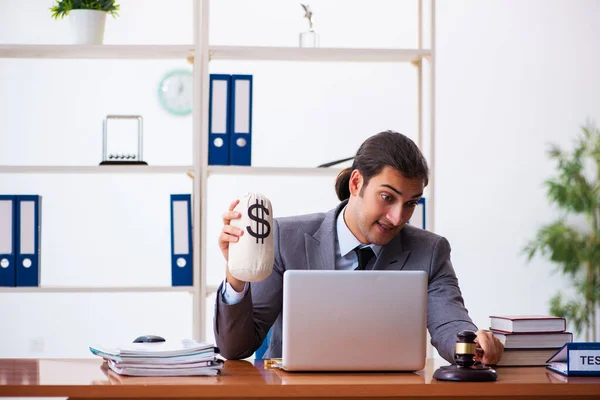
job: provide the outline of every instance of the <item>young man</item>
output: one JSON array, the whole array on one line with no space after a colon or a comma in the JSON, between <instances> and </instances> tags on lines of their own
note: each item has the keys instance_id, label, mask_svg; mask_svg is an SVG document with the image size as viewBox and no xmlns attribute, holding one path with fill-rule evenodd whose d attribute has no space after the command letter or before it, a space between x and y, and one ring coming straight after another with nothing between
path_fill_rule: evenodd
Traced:
<instances>
[{"instance_id":1,"label":"young man","mask_svg":"<svg viewBox=\"0 0 600 400\"><path fill-rule=\"evenodd\" d=\"M218 290L214 326L217 345L225 358L234 359L249 357L261 344L269 329L273 326L270 343L265 357L281 357L282 305L283 273L288 269L327 269L334 265L336 270L364 269L389 270L425 270L428 275L428 306L427 325L434 345L442 357L453 363L457 332L464 330L477 330L466 310L450 259L450 245L444 237L405 224L410 219L428 181L429 171L425 159L413 141L398 132L386 131L370 137L361 146L355 156L352 167L341 171L336 182L336 191L341 203L330 212L275 219L274 225L275 258L273 272L263 281L250 284L236 279L227 271L226 280ZM502 356L503 345L490 333L479 329L476 340L483 353L475 358L486 364L496 364ZM227 261L229 243L237 241L244 231L230 225L231 220L241 216L233 210L239 201L234 201L223 216L224 227L219 237L219 246Z\"/></svg>"}]
</instances>

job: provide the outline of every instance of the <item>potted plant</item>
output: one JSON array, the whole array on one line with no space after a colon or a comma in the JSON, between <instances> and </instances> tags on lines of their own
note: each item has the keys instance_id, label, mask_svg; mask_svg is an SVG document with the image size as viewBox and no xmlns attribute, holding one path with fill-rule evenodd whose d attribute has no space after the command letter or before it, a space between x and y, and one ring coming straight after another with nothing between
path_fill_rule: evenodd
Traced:
<instances>
[{"instance_id":1,"label":"potted plant","mask_svg":"<svg viewBox=\"0 0 600 400\"><path fill-rule=\"evenodd\" d=\"M312 19L313 17L313 12L308 4L301 4L304 11L304 18L307 18L309 25L309 30L305 32L300 32L300 47L319 47L319 40L318 35L314 32Z\"/></svg>"},{"instance_id":2,"label":"potted plant","mask_svg":"<svg viewBox=\"0 0 600 400\"><path fill-rule=\"evenodd\" d=\"M104 35L106 16L109 13L114 17L118 16L118 12L120 5L115 3L115 0L56 0L56 4L50 8L54 19L61 19L68 16L73 28L73 42L76 44L102 44Z\"/></svg>"},{"instance_id":3,"label":"potted plant","mask_svg":"<svg viewBox=\"0 0 600 400\"><path fill-rule=\"evenodd\" d=\"M573 151L569 153L552 144L548 152L549 157L557 162L557 175L545 182L548 199L561 210L563 215L553 222L540 228L535 238L524 249L530 261L538 252L560 267L562 274L568 277L575 289L575 297L565 300L560 292L552 297L550 311L553 315L566 317L578 334L585 332L585 341L598 341L600 337L597 330L597 311L600 304L600 130L589 122L576 139ZM585 223L573 218L567 218L574 215L584 216Z\"/></svg>"}]
</instances>

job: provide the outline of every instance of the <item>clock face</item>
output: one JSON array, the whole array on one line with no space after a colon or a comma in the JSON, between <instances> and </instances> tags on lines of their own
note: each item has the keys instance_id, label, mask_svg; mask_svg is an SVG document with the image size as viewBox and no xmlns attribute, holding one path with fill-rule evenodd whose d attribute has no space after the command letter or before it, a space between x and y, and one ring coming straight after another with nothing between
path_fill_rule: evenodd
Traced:
<instances>
[{"instance_id":1,"label":"clock face","mask_svg":"<svg viewBox=\"0 0 600 400\"><path fill-rule=\"evenodd\" d=\"M166 74L162 79L158 88L158 96L162 107L172 114L177 115L189 115L192 111L193 85L192 72L187 70L175 70Z\"/></svg>"}]
</instances>

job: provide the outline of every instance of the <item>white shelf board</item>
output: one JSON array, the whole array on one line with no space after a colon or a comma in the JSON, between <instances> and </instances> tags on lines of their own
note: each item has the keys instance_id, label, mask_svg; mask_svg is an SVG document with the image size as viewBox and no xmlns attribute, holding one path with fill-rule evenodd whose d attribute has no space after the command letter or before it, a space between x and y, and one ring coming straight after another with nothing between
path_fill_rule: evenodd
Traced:
<instances>
[{"instance_id":1,"label":"white shelf board","mask_svg":"<svg viewBox=\"0 0 600 400\"><path fill-rule=\"evenodd\" d=\"M38 287L0 287L0 294L3 293L128 293L167 292L194 292L194 287L193 286L141 287L89 287L67 286L42 286Z\"/></svg>"},{"instance_id":2,"label":"white shelf board","mask_svg":"<svg viewBox=\"0 0 600 400\"><path fill-rule=\"evenodd\" d=\"M387 49L345 48L305 48L283 47L258 47L236 46L209 46L209 56L210 60L264 60L297 61L352 62L404 62L417 61L431 53L429 49Z\"/></svg>"},{"instance_id":3,"label":"white shelf board","mask_svg":"<svg viewBox=\"0 0 600 400\"><path fill-rule=\"evenodd\" d=\"M37 58L60 59L185 59L189 56L193 55L193 44L185 45L60 45L0 44L0 58Z\"/></svg>"},{"instance_id":4,"label":"white shelf board","mask_svg":"<svg viewBox=\"0 0 600 400\"><path fill-rule=\"evenodd\" d=\"M213 175L258 175L263 176L267 175L276 176L337 176L342 169L340 168L304 168L282 167L254 167L232 166L208 166L208 172L209 176Z\"/></svg>"},{"instance_id":5,"label":"white shelf board","mask_svg":"<svg viewBox=\"0 0 600 400\"><path fill-rule=\"evenodd\" d=\"M432 53L427 49L388 49L366 48L306 48L284 47L222 46L209 46L210 60L257 60L302 61L347 62L404 62L417 61ZM194 54L193 45L61 45L7 44L0 44L0 58L79 59L186 59Z\"/></svg>"},{"instance_id":6,"label":"white shelf board","mask_svg":"<svg viewBox=\"0 0 600 400\"><path fill-rule=\"evenodd\" d=\"M111 173L124 174L128 173L135 174L185 174L194 170L194 166L145 166L141 165L121 166L110 166L105 166L0 166L0 174L26 173L41 174L39 173L60 174L113 174Z\"/></svg>"},{"instance_id":7,"label":"white shelf board","mask_svg":"<svg viewBox=\"0 0 600 400\"><path fill-rule=\"evenodd\" d=\"M211 294L216 292L219 286L220 285L210 285L210 284L206 286L206 292L207 296L211 295Z\"/></svg>"}]
</instances>

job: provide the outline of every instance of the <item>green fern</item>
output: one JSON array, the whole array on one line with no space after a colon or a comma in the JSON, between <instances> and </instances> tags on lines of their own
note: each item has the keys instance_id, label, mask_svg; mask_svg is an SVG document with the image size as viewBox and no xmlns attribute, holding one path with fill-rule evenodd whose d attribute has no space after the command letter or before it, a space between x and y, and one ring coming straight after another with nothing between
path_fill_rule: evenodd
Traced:
<instances>
[{"instance_id":1,"label":"green fern","mask_svg":"<svg viewBox=\"0 0 600 400\"><path fill-rule=\"evenodd\" d=\"M535 237L523 250L530 261L537 254L547 258L561 268L561 272L570 278L577 295L575 299L565 300L559 292L550 302L550 312L554 315L566 317L577 333L585 332L586 340L598 341L596 311L600 303L600 131L589 122L576 139L573 151L569 153L552 144L548 152L549 157L557 162L557 176L545 182L549 200L564 211L564 215L556 221L540 228ZM588 223L586 229L580 229L567 225L566 217L571 214L584 215ZM594 170L590 172L590 165L595 166Z\"/></svg>"},{"instance_id":2,"label":"green fern","mask_svg":"<svg viewBox=\"0 0 600 400\"><path fill-rule=\"evenodd\" d=\"M63 18L68 15L71 10L80 9L84 9L104 11L110 14L114 17L117 17L120 6L119 4L115 4L115 0L56 0L56 4L49 9L52 11L52 17L55 19Z\"/></svg>"}]
</instances>

